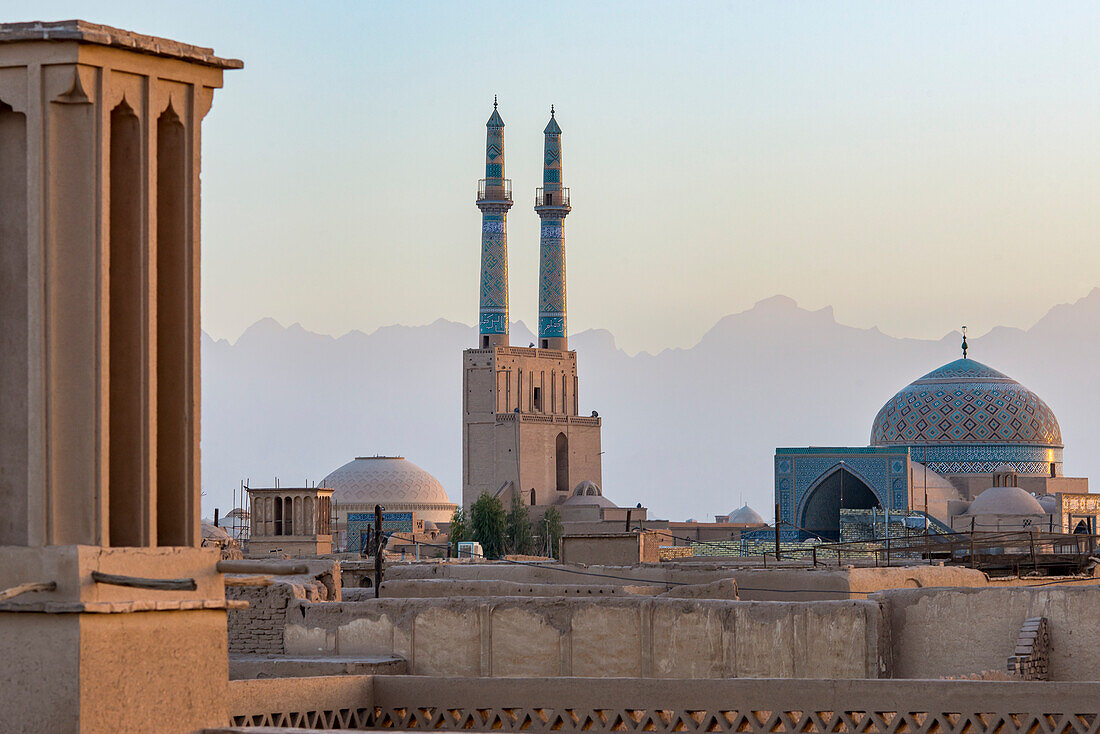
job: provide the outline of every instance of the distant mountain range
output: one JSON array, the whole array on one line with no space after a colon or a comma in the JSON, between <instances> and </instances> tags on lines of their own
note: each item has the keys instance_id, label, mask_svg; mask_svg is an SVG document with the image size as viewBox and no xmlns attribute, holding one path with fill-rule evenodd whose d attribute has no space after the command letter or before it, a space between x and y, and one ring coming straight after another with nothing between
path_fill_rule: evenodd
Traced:
<instances>
[{"instance_id":1,"label":"distant mountain range","mask_svg":"<svg viewBox=\"0 0 1100 734\"><path fill-rule=\"evenodd\" d=\"M618 504L642 502L656 517L705 519L748 502L768 518L772 513L772 457L776 446L865 445L879 407L904 385L959 355L960 333L951 333L939 340L901 339L837 323L831 308L807 312L788 297L776 296L720 320L693 348L630 356L617 347L609 331L589 330L570 337L579 359L581 413L597 410L603 419L604 491ZM255 486L269 486L276 474L285 487L316 480L356 456L400 454L438 476L455 502L461 497L461 350L476 343L475 328L443 319L422 327L390 326L368 334L354 331L337 338L264 319L249 327L235 343L203 337L202 454L205 514L230 508L232 489L245 477ZM1001 327L970 341L970 356L1015 378L1042 396L1058 416L1066 446L1066 475L1100 477L1100 395L1092 385L1100 359L1100 287L1075 303L1056 306L1029 330ZM535 338L522 322L512 326L512 343L525 346Z\"/></svg>"}]
</instances>

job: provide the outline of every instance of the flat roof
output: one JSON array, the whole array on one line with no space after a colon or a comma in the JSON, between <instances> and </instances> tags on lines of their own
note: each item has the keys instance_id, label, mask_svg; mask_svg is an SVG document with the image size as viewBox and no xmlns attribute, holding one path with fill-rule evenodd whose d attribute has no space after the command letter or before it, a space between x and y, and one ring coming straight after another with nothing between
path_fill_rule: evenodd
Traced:
<instances>
[{"instance_id":1,"label":"flat roof","mask_svg":"<svg viewBox=\"0 0 1100 734\"><path fill-rule=\"evenodd\" d=\"M210 66L222 69L241 69L244 65L242 60L215 56L212 48L197 46L159 37L144 35L121 29L77 19L57 21L39 21L8 23L0 23L0 43L7 43L31 41L75 41L81 43L107 46Z\"/></svg>"}]
</instances>

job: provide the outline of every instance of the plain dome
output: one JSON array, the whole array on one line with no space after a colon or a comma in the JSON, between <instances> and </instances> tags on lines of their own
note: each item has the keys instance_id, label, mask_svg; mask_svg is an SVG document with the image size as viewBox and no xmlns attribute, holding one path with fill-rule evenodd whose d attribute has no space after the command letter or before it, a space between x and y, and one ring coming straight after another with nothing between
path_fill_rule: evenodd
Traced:
<instances>
[{"instance_id":1,"label":"plain dome","mask_svg":"<svg viewBox=\"0 0 1100 734\"><path fill-rule=\"evenodd\" d=\"M595 505L606 508L613 508L617 507L614 503L601 495L572 495L561 504L571 506L588 506Z\"/></svg>"},{"instance_id":2,"label":"plain dome","mask_svg":"<svg viewBox=\"0 0 1100 734\"><path fill-rule=\"evenodd\" d=\"M992 487L985 490L971 503L966 515L976 516L981 515L1043 515L1047 514L1038 500L1026 491L1017 487Z\"/></svg>"},{"instance_id":3,"label":"plain dome","mask_svg":"<svg viewBox=\"0 0 1100 734\"><path fill-rule=\"evenodd\" d=\"M746 524L767 524L760 514L746 504L739 508L730 513L727 518L727 523Z\"/></svg>"},{"instance_id":4,"label":"plain dome","mask_svg":"<svg viewBox=\"0 0 1100 734\"><path fill-rule=\"evenodd\" d=\"M402 457L358 457L328 474L322 482L322 486L333 489L333 499L340 504L382 504L435 503L450 504L450 500L441 483L430 473Z\"/></svg>"}]
</instances>

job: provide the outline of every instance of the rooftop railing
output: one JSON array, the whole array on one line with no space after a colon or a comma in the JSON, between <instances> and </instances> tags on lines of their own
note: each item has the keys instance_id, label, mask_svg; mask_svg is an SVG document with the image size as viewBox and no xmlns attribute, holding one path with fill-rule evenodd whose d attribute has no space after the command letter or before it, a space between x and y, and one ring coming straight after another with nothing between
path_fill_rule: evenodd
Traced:
<instances>
[{"instance_id":1,"label":"rooftop railing","mask_svg":"<svg viewBox=\"0 0 1100 734\"><path fill-rule=\"evenodd\" d=\"M478 183L478 200L499 201L512 201L511 188L511 180L502 178L489 178L487 179L480 179Z\"/></svg>"},{"instance_id":2,"label":"rooftop railing","mask_svg":"<svg viewBox=\"0 0 1100 734\"><path fill-rule=\"evenodd\" d=\"M570 199L569 188L551 189L546 189L541 187L536 190L535 207L570 207Z\"/></svg>"}]
</instances>

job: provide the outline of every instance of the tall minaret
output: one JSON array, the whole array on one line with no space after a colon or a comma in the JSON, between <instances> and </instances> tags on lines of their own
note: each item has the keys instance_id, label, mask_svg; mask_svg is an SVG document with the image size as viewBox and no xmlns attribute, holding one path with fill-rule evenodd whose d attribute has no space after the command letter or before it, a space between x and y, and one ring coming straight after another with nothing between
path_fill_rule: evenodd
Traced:
<instances>
[{"instance_id":1,"label":"tall minaret","mask_svg":"<svg viewBox=\"0 0 1100 734\"><path fill-rule=\"evenodd\" d=\"M483 214L479 322L479 347L507 346L509 342L509 313L506 215L512 205L510 180L504 177L504 156L503 141L504 123L497 110L497 102L494 96L494 109L486 124L487 132L485 178L479 181L477 205Z\"/></svg>"},{"instance_id":2,"label":"tall minaret","mask_svg":"<svg viewBox=\"0 0 1100 734\"><path fill-rule=\"evenodd\" d=\"M557 123L551 105L551 118L544 131L544 166L543 187L537 190L535 208L541 219L539 295L539 348L568 350L566 307L566 265L564 235L564 219L570 211L569 189L562 186L561 150L561 130Z\"/></svg>"}]
</instances>

